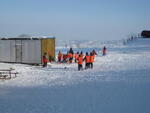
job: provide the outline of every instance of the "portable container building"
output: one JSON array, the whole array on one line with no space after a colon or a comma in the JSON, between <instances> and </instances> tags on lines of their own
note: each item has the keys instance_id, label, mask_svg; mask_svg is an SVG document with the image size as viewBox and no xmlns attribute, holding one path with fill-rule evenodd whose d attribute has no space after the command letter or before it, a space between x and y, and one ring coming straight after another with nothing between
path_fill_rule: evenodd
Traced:
<instances>
[{"instance_id":1,"label":"portable container building","mask_svg":"<svg viewBox=\"0 0 150 113\"><path fill-rule=\"evenodd\" d=\"M1 38L0 41L0 61L3 62L21 63L32 64L41 64L42 62L42 57L44 53L47 53L47 55L50 61L56 60L55 59L55 38Z\"/></svg>"}]
</instances>

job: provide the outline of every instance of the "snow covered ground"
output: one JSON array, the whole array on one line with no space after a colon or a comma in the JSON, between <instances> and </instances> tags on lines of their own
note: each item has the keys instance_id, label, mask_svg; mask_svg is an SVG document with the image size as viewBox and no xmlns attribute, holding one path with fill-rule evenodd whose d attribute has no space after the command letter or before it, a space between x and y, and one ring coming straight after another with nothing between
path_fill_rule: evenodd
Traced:
<instances>
[{"instance_id":1,"label":"snow covered ground","mask_svg":"<svg viewBox=\"0 0 150 113\"><path fill-rule=\"evenodd\" d=\"M150 113L150 73L150 39L139 39L135 41L126 45L124 45L113 43L114 46L110 46L105 44L108 48L108 54L105 56L101 56L100 47L94 47L99 53L94 64L94 69L92 70L77 71L77 64L59 64L55 63L49 64L48 68L42 68L39 66L33 66L22 64L16 64L0 63L0 69L15 68L19 73L18 77L10 80L0 80L0 113ZM86 52L94 48L85 48L79 48ZM84 44L84 46L89 46Z\"/></svg>"}]
</instances>

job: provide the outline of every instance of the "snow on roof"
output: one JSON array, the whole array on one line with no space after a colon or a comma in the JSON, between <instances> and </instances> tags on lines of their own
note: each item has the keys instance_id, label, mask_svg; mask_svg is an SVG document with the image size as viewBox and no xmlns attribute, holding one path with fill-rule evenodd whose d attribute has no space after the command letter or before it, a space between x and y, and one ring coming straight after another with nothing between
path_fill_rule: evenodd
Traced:
<instances>
[{"instance_id":1,"label":"snow on roof","mask_svg":"<svg viewBox=\"0 0 150 113\"><path fill-rule=\"evenodd\" d=\"M51 38L56 38L53 36L48 36L50 37L44 36L40 36L42 37L20 37L10 38L6 37L0 38L0 40L37 40Z\"/></svg>"}]
</instances>

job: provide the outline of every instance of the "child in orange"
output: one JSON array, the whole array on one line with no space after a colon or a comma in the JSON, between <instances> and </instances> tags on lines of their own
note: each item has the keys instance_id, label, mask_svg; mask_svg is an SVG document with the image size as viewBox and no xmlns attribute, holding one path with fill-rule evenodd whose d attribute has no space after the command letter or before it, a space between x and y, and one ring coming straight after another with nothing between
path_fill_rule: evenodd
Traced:
<instances>
[{"instance_id":1,"label":"child in orange","mask_svg":"<svg viewBox=\"0 0 150 113\"><path fill-rule=\"evenodd\" d=\"M83 65L83 59L81 55L82 54L80 54L77 60L78 60L78 71L82 70L83 68L82 63Z\"/></svg>"}]
</instances>

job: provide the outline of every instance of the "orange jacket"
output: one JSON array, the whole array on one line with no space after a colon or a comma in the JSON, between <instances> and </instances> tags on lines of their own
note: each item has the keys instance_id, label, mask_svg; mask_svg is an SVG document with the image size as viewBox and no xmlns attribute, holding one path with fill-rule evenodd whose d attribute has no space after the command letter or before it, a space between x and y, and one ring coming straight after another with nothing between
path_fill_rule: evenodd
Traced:
<instances>
[{"instance_id":1,"label":"orange jacket","mask_svg":"<svg viewBox=\"0 0 150 113\"><path fill-rule=\"evenodd\" d=\"M74 58L75 56L75 59L78 59L79 55L77 54L75 54Z\"/></svg>"},{"instance_id":2,"label":"orange jacket","mask_svg":"<svg viewBox=\"0 0 150 113\"><path fill-rule=\"evenodd\" d=\"M72 58L73 56L72 52L71 54L70 52L68 55L68 58Z\"/></svg>"},{"instance_id":3,"label":"orange jacket","mask_svg":"<svg viewBox=\"0 0 150 113\"><path fill-rule=\"evenodd\" d=\"M43 56L43 63L47 63L48 61L49 60L45 57L47 56Z\"/></svg>"},{"instance_id":4,"label":"orange jacket","mask_svg":"<svg viewBox=\"0 0 150 113\"><path fill-rule=\"evenodd\" d=\"M78 64L81 64L82 66L83 62L83 59L80 55L77 60L78 60Z\"/></svg>"},{"instance_id":5,"label":"orange jacket","mask_svg":"<svg viewBox=\"0 0 150 113\"><path fill-rule=\"evenodd\" d=\"M94 61L94 56L92 56L94 55L90 56L90 63L93 63Z\"/></svg>"},{"instance_id":6,"label":"orange jacket","mask_svg":"<svg viewBox=\"0 0 150 113\"><path fill-rule=\"evenodd\" d=\"M85 56L84 60L85 60L86 63L90 63L90 56Z\"/></svg>"}]
</instances>

